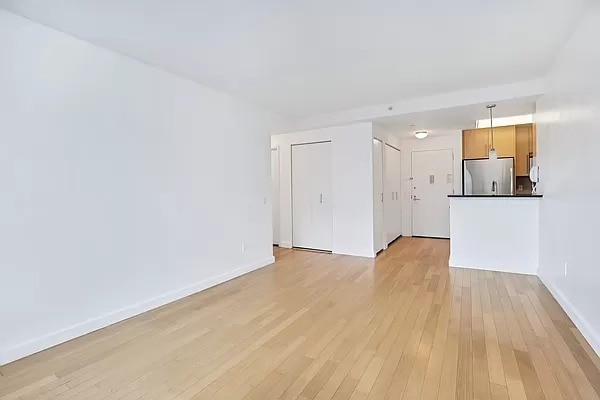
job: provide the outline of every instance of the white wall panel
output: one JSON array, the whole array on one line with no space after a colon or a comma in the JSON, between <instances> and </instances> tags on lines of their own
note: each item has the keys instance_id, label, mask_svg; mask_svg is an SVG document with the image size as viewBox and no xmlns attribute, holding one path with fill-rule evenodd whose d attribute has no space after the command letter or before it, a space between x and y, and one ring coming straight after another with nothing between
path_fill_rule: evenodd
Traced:
<instances>
[{"instance_id":1,"label":"white wall panel","mask_svg":"<svg viewBox=\"0 0 600 400\"><path fill-rule=\"evenodd\" d=\"M592 1L584 18L557 58L547 80L548 92L538 100L536 113L538 154L541 180L539 187L544 196L540 204L540 277L555 296L596 351L600 354L600 313L597 308L600 303L600 270L598 260L598 242L600 183L599 151L600 147L600 56L597 40L600 35L600 5Z\"/></svg>"},{"instance_id":2,"label":"white wall panel","mask_svg":"<svg viewBox=\"0 0 600 400\"><path fill-rule=\"evenodd\" d=\"M0 13L0 214L0 363L8 362L190 294L272 262L269 148L269 136L275 116L247 103L5 12Z\"/></svg>"}]
</instances>

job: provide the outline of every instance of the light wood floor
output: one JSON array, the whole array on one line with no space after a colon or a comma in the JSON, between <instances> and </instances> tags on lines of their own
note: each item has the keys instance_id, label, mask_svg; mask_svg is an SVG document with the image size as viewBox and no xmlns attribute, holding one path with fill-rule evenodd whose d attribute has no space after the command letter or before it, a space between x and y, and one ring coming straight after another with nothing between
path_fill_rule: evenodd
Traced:
<instances>
[{"instance_id":1,"label":"light wood floor","mask_svg":"<svg viewBox=\"0 0 600 400\"><path fill-rule=\"evenodd\" d=\"M44 400L155 399L437 399L600 399L600 361L537 277L447 268L448 241L401 238L375 260L298 251L276 249L276 264L190 297L14 363L0 368L0 399Z\"/></svg>"}]
</instances>

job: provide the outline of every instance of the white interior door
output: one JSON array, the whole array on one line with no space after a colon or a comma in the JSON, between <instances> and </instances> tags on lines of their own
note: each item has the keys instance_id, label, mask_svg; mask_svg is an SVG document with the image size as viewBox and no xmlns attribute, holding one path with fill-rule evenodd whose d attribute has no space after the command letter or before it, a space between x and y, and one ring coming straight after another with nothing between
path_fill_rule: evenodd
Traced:
<instances>
[{"instance_id":1,"label":"white interior door","mask_svg":"<svg viewBox=\"0 0 600 400\"><path fill-rule=\"evenodd\" d=\"M448 194L453 194L453 150L436 150L434 151L424 151L412 152L413 196L412 200L413 236L449 238L449 205Z\"/></svg>"},{"instance_id":2,"label":"white interior door","mask_svg":"<svg viewBox=\"0 0 600 400\"><path fill-rule=\"evenodd\" d=\"M398 238L402 233L402 204L401 189L402 185L401 170L401 151L386 144L385 149L385 180L384 189L385 193L384 198L384 214L386 234L387 245Z\"/></svg>"},{"instance_id":3,"label":"white interior door","mask_svg":"<svg viewBox=\"0 0 600 400\"><path fill-rule=\"evenodd\" d=\"M280 212L280 193L279 195L280 187L279 154L278 149L271 149L271 190L272 198L271 202L272 206L273 239L273 244L279 245L280 241L280 222L279 218Z\"/></svg>"},{"instance_id":4,"label":"white interior door","mask_svg":"<svg viewBox=\"0 0 600 400\"><path fill-rule=\"evenodd\" d=\"M376 253L383 249L385 244L384 208L383 165L383 143L377 139L373 139L373 174L374 186L373 190L374 210L374 251Z\"/></svg>"},{"instance_id":5,"label":"white interior door","mask_svg":"<svg viewBox=\"0 0 600 400\"><path fill-rule=\"evenodd\" d=\"M333 210L332 187L332 154L330 142L295 145L292 146L292 203L293 246L311 249L331 251L333 238Z\"/></svg>"}]
</instances>

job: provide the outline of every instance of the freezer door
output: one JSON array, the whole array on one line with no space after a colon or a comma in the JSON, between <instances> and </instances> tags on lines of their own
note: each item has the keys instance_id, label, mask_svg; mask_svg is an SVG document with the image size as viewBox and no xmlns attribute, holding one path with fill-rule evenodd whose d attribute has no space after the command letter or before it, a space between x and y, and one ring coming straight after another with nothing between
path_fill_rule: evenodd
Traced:
<instances>
[{"instance_id":1,"label":"freezer door","mask_svg":"<svg viewBox=\"0 0 600 400\"><path fill-rule=\"evenodd\" d=\"M511 168L513 168L514 158L502 158L495 160L465 160L463 166L463 194L488 195L492 194L493 181L497 182L497 194L502 194L507 195L511 193Z\"/></svg>"}]
</instances>

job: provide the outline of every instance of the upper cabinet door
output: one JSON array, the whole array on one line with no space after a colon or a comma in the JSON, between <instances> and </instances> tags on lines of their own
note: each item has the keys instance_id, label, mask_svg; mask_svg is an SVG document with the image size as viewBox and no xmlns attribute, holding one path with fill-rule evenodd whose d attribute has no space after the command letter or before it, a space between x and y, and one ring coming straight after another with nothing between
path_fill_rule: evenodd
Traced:
<instances>
[{"instance_id":1,"label":"upper cabinet door","mask_svg":"<svg viewBox=\"0 0 600 400\"><path fill-rule=\"evenodd\" d=\"M493 129L494 146L496 150L498 157L516 157L515 126L507 126L505 127L498 127Z\"/></svg>"},{"instance_id":2,"label":"upper cabinet door","mask_svg":"<svg viewBox=\"0 0 600 400\"><path fill-rule=\"evenodd\" d=\"M474 159L487 158L489 150L489 130L485 129L475 129L471 130L463 130L463 159Z\"/></svg>"},{"instance_id":3,"label":"upper cabinet door","mask_svg":"<svg viewBox=\"0 0 600 400\"><path fill-rule=\"evenodd\" d=\"M531 141L532 135L532 125L529 124L525 125L520 125L516 126L516 176L529 176L529 158L531 151L532 145Z\"/></svg>"},{"instance_id":4,"label":"upper cabinet door","mask_svg":"<svg viewBox=\"0 0 600 400\"><path fill-rule=\"evenodd\" d=\"M531 131L531 146L530 151L532 154L532 156L536 156L537 154L537 149L536 134L537 136L536 129L536 125L534 124L532 124Z\"/></svg>"}]
</instances>

